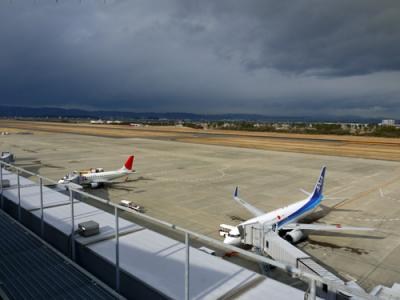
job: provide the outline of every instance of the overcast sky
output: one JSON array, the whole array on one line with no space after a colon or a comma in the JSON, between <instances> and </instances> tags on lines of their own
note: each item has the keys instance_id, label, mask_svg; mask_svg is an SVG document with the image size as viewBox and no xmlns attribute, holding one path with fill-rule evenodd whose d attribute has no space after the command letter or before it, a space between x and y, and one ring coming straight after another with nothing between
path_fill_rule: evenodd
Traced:
<instances>
[{"instance_id":1,"label":"overcast sky","mask_svg":"<svg viewBox=\"0 0 400 300\"><path fill-rule=\"evenodd\" d=\"M0 103L10 105L46 106L141 111L212 113L256 113L268 115L353 115L371 117L392 117L400 119L400 1L370 0L278 0L204 0L200 1L182 0L105 0L52 0L0 0Z\"/></svg>"}]
</instances>

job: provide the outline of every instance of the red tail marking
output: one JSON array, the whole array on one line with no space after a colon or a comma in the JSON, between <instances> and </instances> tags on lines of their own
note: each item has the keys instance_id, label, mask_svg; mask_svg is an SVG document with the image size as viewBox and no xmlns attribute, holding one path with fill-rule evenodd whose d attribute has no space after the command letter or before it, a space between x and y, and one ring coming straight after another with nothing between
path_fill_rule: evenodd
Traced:
<instances>
[{"instance_id":1,"label":"red tail marking","mask_svg":"<svg viewBox=\"0 0 400 300\"><path fill-rule=\"evenodd\" d=\"M129 156L129 157L125 163L125 165L124 165L126 169L131 170L132 170L134 158L134 156Z\"/></svg>"}]
</instances>

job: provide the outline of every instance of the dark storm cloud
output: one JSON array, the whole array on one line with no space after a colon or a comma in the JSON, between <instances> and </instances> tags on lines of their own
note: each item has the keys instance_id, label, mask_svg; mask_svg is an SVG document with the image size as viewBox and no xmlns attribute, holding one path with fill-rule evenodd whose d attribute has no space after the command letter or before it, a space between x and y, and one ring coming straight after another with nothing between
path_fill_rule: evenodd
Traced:
<instances>
[{"instance_id":1,"label":"dark storm cloud","mask_svg":"<svg viewBox=\"0 0 400 300\"><path fill-rule=\"evenodd\" d=\"M238 52L241 56L244 63L250 68L275 68L279 70L288 72L333 75L355 75L390 70L400 70L400 64L400 21L400 5L398 1L371 1L359 0L347 1L343 0L335 1L306 0L301 1L214 1L207 6L193 4L193 1L182 1L183 11L180 15L184 18L196 17L200 14L207 14L216 21L221 32L218 38L222 42L216 45L222 52L231 53Z\"/></svg>"},{"instance_id":2,"label":"dark storm cloud","mask_svg":"<svg viewBox=\"0 0 400 300\"><path fill-rule=\"evenodd\" d=\"M0 97L2 104L35 105L160 111L221 112L235 112L273 114L359 114L371 116L393 115L400 112L399 102L400 36L400 5L398 1L322 1L318 0L280 1L195 1L187 0L165 1L97 1L29 1L16 0L0 2Z\"/></svg>"}]
</instances>

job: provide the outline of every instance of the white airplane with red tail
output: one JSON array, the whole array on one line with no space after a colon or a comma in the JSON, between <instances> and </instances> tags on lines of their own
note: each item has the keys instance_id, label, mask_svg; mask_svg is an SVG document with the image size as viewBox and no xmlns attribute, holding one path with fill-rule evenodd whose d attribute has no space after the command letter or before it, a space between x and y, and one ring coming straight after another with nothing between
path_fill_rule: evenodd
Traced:
<instances>
[{"instance_id":1,"label":"white airplane with red tail","mask_svg":"<svg viewBox=\"0 0 400 300\"><path fill-rule=\"evenodd\" d=\"M58 181L58 183L63 184L74 183L82 185L88 185L93 188L96 188L106 183L109 183L114 180L119 178L126 177L126 181L129 175L136 172L133 168L134 157L135 156L131 155L120 169L112 171L105 171L101 168L94 168L87 170L79 171L75 171L68 174Z\"/></svg>"}]
</instances>

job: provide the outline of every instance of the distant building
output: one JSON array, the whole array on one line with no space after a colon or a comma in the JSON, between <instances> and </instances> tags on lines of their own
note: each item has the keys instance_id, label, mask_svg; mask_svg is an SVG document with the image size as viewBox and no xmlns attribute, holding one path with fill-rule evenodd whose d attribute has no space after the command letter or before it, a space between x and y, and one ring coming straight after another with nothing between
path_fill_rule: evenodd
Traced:
<instances>
[{"instance_id":1,"label":"distant building","mask_svg":"<svg viewBox=\"0 0 400 300\"><path fill-rule=\"evenodd\" d=\"M286 130L290 129L290 124L286 123L274 123L272 126L277 130Z\"/></svg>"},{"instance_id":2,"label":"distant building","mask_svg":"<svg viewBox=\"0 0 400 300\"><path fill-rule=\"evenodd\" d=\"M386 126L394 126L396 125L396 121L392 119L386 119L382 120L382 121L381 125Z\"/></svg>"},{"instance_id":3,"label":"distant building","mask_svg":"<svg viewBox=\"0 0 400 300\"><path fill-rule=\"evenodd\" d=\"M98 120L91 120L90 123L93 124L102 124L106 123L102 120L100 119Z\"/></svg>"}]
</instances>

